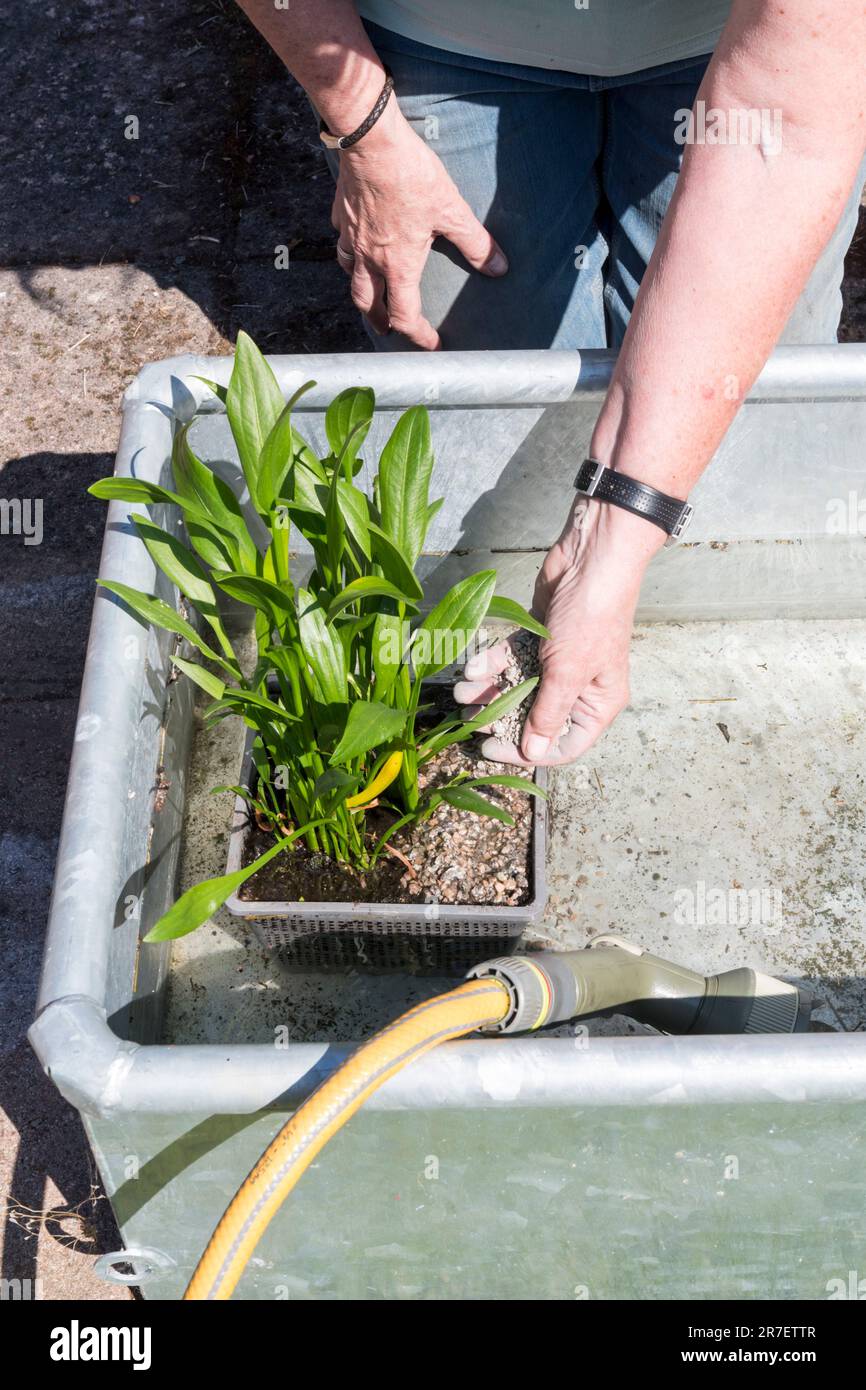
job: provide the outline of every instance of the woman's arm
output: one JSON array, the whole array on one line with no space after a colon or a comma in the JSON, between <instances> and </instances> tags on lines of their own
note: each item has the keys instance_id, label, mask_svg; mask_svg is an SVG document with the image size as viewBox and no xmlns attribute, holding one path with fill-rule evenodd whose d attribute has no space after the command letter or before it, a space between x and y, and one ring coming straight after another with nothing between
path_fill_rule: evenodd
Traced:
<instances>
[{"instance_id":1,"label":"woman's arm","mask_svg":"<svg viewBox=\"0 0 866 1390\"><path fill-rule=\"evenodd\" d=\"M683 499L707 466L773 346L844 208L866 145L866 8L861 0L737 0L697 97L706 107L742 121L751 109L771 111L768 144L689 144L673 199L639 294L591 447L593 458ZM577 501L539 576L535 604L554 637L542 646L543 681L522 737L521 750L528 763L568 761L585 752L628 702L628 656L635 606L646 565L665 539L655 525L604 503ZM496 650L471 661L457 696L470 703L485 702L502 653ZM488 756L523 761L515 748L490 741ZM551 747L570 712L575 723L556 753ZM780 144L772 141L774 112L780 113Z\"/></svg>"},{"instance_id":2,"label":"woman's arm","mask_svg":"<svg viewBox=\"0 0 866 1390\"><path fill-rule=\"evenodd\" d=\"M462 198L446 170L428 144L414 133L392 96L379 120L357 144L339 154L340 169L332 217L343 250L353 254L352 297L379 334L393 328L421 348L438 349L439 336L421 312L420 279L433 239L441 234L453 243L473 268L495 277L508 270L505 256ZM240 5L310 97L331 132L339 135L353 133L373 108L386 76L351 0L291 0L288 9L276 9L272 0L237 0Z\"/></svg>"},{"instance_id":3,"label":"woman's arm","mask_svg":"<svg viewBox=\"0 0 866 1390\"><path fill-rule=\"evenodd\" d=\"M858 0L737 0L697 97L708 112L718 110L741 121L750 110L771 112L768 144L691 144L686 147L681 174L656 248L640 290L614 378L594 434L593 455L674 495L685 495L709 462L780 334L813 267L842 214L866 145L866 6Z\"/></svg>"},{"instance_id":4,"label":"woman's arm","mask_svg":"<svg viewBox=\"0 0 866 1390\"><path fill-rule=\"evenodd\" d=\"M238 0L239 5L313 101L329 129L337 133L348 133L356 129L372 108L385 80L383 66L371 44L352 0L291 0L286 8L277 8L271 0Z\"/></svg>"}]
</instances>

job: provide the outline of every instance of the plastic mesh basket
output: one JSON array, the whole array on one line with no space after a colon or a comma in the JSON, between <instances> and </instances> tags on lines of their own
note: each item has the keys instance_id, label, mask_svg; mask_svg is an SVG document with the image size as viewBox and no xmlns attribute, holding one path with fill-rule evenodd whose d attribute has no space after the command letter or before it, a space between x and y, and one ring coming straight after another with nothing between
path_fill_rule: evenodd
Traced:
<instances>
[{"instance_id":1,"label":"plastic mesh basket","mask_svg":"<svg viewBox=\"0 0 866 1390\"><path fill-rule=\"evenodd\" d=\"M520 906L492 906L437 904L253 901L234 894L226 901L230 912L247 920L263 944L299 966L322 969L370 966L374 969L396 969L419 973L429 970L462 970L490 955L510 952L526 930L541 923L547 899L546 869L547 805L541 798L533 798L530 846L530 901ZM227 873L242 867L244 847L250 827L250 814L242 797L236 797L228 854ZM246 743L241 785L248 786L256 773L251 759L252 731ZM536 783L546 789L546 771L536 770Z\"/></svg>"}]
</instances>

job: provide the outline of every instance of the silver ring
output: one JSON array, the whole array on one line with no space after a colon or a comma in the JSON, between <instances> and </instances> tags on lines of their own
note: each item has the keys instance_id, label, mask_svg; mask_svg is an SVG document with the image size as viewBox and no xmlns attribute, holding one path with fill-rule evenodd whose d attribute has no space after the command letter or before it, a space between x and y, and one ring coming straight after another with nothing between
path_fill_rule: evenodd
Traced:
<instances>
[{"instance_id":1,"label":"silver ring","mask_svg":"<svg viewBox=\"0 0 866 1390\"><path fill-rule=\"evenodd\" d=\"M354 266L355 258L354 253L347 251L337 242L336 249L336 254L339 262L344 269L349 269Z\"/></svg>"}]
</instances>

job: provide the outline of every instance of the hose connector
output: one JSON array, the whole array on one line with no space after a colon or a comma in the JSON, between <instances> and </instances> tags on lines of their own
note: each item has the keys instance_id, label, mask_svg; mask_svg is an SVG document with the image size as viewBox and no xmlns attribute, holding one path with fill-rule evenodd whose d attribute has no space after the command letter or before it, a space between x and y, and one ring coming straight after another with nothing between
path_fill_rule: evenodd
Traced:
<instances>
[{"instance_id":1,"label":"hose connector","mask_svg":"<svg viewBox=\"0 0 866 1390\"><path fill-rule=\"evenodd\" d=\"M540 952L530 956L516 956L495 958L477 965L468 974L466 979L496 978L507 988L511 1001L511 1008L503 1019L484 1028L485 1033L509 1034L533 1031L543 1026L567 1021L576 1015L578 1001L574 972L569 969L564 957L554 952Z\"/></svg>"},{"instance_id":2,"label":"hose connector","mask_svg":"<svg viewBox=\"0 0 866 1390\"><path fill-rule=\"evenodd\" d=\"M673 1034L793 1033L808 1029L812 1004L808 994L793 984L745 967L708 976L652 955L639 946L610 935L596 937L586 949L564 952L542 951L524 956L494 958L473 968L467 979L497 978L508 991L511 1006L504 1018L481 1029L488 1033L521 1033L591 1015L625 1014L660 1031Z\"/></svg>"}]
</instances>

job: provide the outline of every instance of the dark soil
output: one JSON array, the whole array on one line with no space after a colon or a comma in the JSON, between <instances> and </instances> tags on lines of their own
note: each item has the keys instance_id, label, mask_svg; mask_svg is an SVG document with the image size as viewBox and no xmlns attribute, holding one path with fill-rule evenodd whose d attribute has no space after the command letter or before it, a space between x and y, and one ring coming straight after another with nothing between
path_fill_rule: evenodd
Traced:
<instances>
[{"instance_id":1,"label":"dark soil","mask_svg":"<svg viewBox=\"0 0 866 1390\"><path fill-rule=\"evenodd\" d=\"M533 798L509 787L484 787L481 793L505 808L515 819L514 827L442 803L424 823L397 834L390 843L412 866L411 870L397 857L384 851L373 870L364 875L301 846L275 858L241 888L241 897L251 901L370 902L515 906L525 904L531 896L530 852ZM448 747L420 772L420 785L438 785L462 772L475 776L495 774L498 765L480 757L473 743ZM253 826L244 847L243 864L248 864L273 843L272 837ZM393 820L392 815L368 813L368 823L377 838Z\"/></svg>"}]
</instances>

